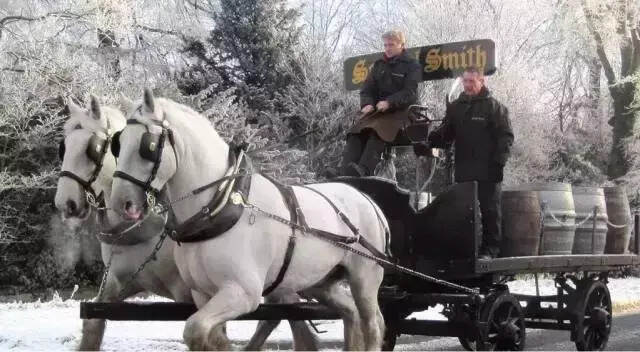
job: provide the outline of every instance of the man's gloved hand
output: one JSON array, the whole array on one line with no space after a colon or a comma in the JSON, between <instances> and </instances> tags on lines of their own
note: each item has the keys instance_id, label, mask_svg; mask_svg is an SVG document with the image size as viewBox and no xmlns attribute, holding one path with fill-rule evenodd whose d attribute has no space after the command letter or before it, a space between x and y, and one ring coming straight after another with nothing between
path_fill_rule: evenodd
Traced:
<instances>
[{"instance_id":1,"label":"man's gloved hand","mask_svg":"<svg viewBox=\"0 0 640 352\"><path fill-rule=\"evenodd\" d=\"M431 151L431 147L429 142L416 142L418 143L413 143L413 145L414 153L419 156L430 155Z\"/></svg>"},{"instance_id":2,"label":"man's gloved hand","mask_svg":"<svg viewBox=\"0 0 640 352\"><path fill-rule=\"evenodd\" d=\"M374 110L374 106L372 105L365 105L361 110L362 113L366 115Z\"/></svg>"},{"instance_id":3,"label":"man's gloved hand","mask_svg":"<svg viewBox=\"0 0 640 352\"><path fill-rule=\"evenodd\" d=\"M384 100L385 101L381 101L376 104L376 109L380 111L380 112L384 112L390 108L390 104L388 101Z\"/></svg>"}]
</instances>

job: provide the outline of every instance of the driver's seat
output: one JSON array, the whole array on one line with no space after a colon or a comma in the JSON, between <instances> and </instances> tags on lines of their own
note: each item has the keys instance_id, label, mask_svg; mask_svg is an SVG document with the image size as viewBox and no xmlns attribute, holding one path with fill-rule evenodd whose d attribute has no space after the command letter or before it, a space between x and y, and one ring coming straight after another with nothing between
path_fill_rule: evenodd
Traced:
<instances>
[{"instance_id":1,"label":"driver's seat","mask_svg":"<svg viewBox=\"0 0 640 352\"><path fill-rule=\"evenodd\" d=\"M408 109L410 124L400 130L392 142L386 143L385 148L380 161L376 167L374 173L375 176L396 180L396 171L394 163L394 159L398 150L406 151L410 147L412 151L414 143L426 142L429 133L432 120L429 115L432 108L428 106L415 105L411 105Z\"/></svg>"}]
</instances>

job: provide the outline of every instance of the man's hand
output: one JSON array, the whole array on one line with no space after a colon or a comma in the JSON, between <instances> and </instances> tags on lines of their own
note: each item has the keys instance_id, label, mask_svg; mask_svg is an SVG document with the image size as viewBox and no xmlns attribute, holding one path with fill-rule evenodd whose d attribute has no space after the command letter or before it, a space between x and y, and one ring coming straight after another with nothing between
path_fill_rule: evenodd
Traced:
<instances>
[{"instance_id":1,"label":"man's hand","mask_svg":"<svg viewBox=\"0 0 640 352\"><path fill-rule=\"evenodd\" d=\"M367 114L368 114L374 110L374 107L371 105L365 105L361 110L362 113L366 115Z\"/></svg>"},{"instance_id":2,"label":"man's hand","mask_svg":"<svg viewBox=\"0 0 640 352\"><path fill-rule=\"evenodd\" d=\"M376 104L376 108L381 112L383 112L389 109L390 105L388 101L384 100L385 101L381 101Z\"/></svg>"}]
</instances>

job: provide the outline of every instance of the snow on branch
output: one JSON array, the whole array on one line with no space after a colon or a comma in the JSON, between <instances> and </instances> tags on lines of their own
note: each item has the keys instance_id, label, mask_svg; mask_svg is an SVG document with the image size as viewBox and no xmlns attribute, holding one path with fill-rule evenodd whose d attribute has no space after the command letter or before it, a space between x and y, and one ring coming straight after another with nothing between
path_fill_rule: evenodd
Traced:
<instances>
[{"instance_id":1,"label":"snow on branch","mask_svg":"<svg viewBox=\"0 0 640 352\"><path fill-rule=\"evenodd\" d=\"M67 11L54 11L42 15L33 17L18 15L7 16L1 19L0 20L0 39L2 39L3 31L8 25L17 22L28 22L41 21L53 17L63 19L71 19L76 20L84 18L91 13L77 14Z\"/></svg>"},{"instance_id":2,"label":"snow on branch","mask_svg":"<svg viewBox=\"0 0 640 352\"><path fill-rule=\"evenodd\" d=\"M600 34L597 30L594 23L594 16L593 12L589 9L587 5L586 0L582 0L582 5L585 15L588 28L594 39L596 43L596 51L599 58L602 64L603 69L607 78L609 85L614 85L616 81L615 73L609 60L605 52L603 40Z\"/></svg>"}]
</instances>

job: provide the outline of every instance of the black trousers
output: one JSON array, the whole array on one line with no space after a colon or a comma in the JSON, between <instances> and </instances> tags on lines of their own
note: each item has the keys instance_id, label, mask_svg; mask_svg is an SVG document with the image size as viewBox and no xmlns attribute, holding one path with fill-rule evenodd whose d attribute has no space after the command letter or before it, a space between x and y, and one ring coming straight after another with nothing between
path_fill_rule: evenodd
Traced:
<instances>
[{"instance_id":1,"label":"black trousers","mask_svg":"<svg viewBox=\"0 0 640 352\"><path fill-rule=\"evenodd\" d=\"M357 134L348 134L347 141L343 156L341 170L342 175L351 176L370 176L372 175L385 147L385 142L379 138L375 131L369 130L365 130L361 133ZM355 163L356 168L353 167Z\"/></svg>"},{"instance_id":2,"label":"black trousers","mask_svg":"<svg viewBox=\"0 0 640 352\"><path fill-rule=\"evenodd\" d=\"M497 255L499 251L502 234L501 229L501 220L502 216L501 207L501 183L485 182L478 182L478 196L482 218L483 240L480 248L487 251L493 255Z\"/></svg>"}]
</instances>

